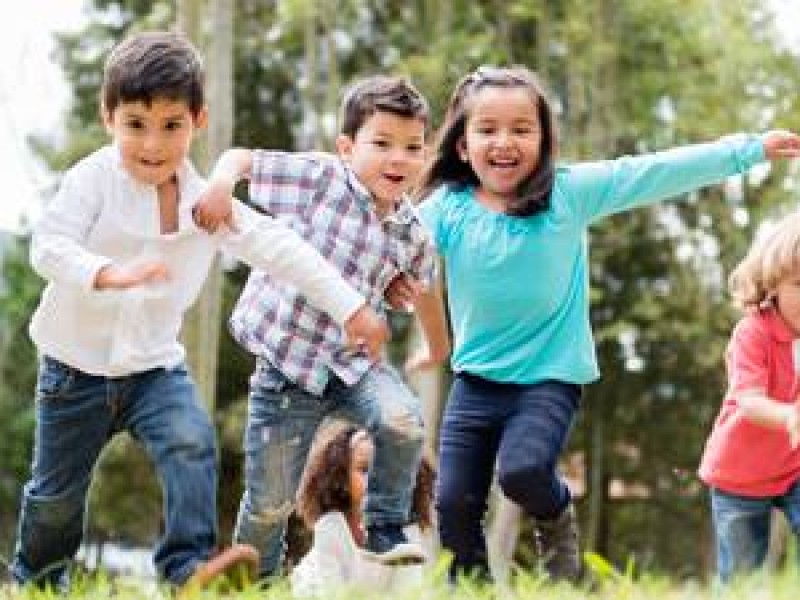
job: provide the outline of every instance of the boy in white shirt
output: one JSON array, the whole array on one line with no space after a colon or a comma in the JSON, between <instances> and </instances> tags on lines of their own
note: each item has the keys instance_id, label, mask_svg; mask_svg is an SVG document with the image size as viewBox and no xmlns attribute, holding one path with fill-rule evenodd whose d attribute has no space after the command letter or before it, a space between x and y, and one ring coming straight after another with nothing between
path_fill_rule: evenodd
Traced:
<instances>
[{"instance_id":1,"label":"boy in white shirt","mask_svg":"<svg viewBox=\"0 0 800 600\"><path fill-rule=\"evenodd\" d=\"M194 48L178 34L150 31L126 39L109 55L101 92L101 117L114 142L87 156L66 173L59 191L34 228L30 262L48 282L29 329L41 357L37 388L37 426L31 478L24 488L16 548L9 572L20 583L67 586L67 569L81 542L87 491L99 454L113 435L123 430L142 443L154 463L162 485L164 500L164 532L153 557L160 576L176 585L207 583L222 571L239 563L257 564L257 552L249 546L235 546L212 559L217 540L215 432L184 364L185 351L178 339L183 315L199 294L215 254L222 249L296 287L340 323L351 342L361 344L374 359L389 334L384 322L317 252L286 227L235 202L234 227L210 236L195 226L191 211L204 183L187 158L194 132L206 125L202 63Z\"/></svg>"}]
</instances>

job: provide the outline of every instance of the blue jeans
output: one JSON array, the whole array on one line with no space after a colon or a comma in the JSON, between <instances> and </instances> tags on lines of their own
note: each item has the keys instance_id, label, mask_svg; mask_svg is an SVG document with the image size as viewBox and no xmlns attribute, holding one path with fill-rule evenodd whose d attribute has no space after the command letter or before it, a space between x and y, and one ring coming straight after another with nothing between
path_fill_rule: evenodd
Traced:
<instances>
[{"instance_id":1,"label":"blue jeans","mask_svg":"<svg viewBox=\"0 0 800 600\"><path fill-rule=\"evenodd\" d=\"M738 496L712 488L710 492L711 497L712 519L716 536L718 573L721 580L727 583L735 574L751 572L763 566L768 552L772 509L777 509L783 512L796 538L800 535L800 482L796 482L786 493L780 496L759 498Z\"/></svg>"},{"instance_id":2,"label":"blue jeans","mask_svg":"<svg viewBox=\"0 0 800 600\"><path fill-rule=\"evenodd\" d=\"M9 570L19 583L33 582L63 587L67 582L66 570L78 549L83 535L87 495L94 467L102 450L116 432L126 431L142 445L153 462L161 482L164 501L164 533L156 548L154 560L160 576L177 585L189 577L199 562L208 558L216 543L216 494L217 476L215 435L206 411L199 404L193 383L184 366L171 369L157 369L118 378L111 378L89 375L45 356L40 363L36 393L37 413L32 476L24 487L14 556Z\"/></svg>"},{"instance_id":3,"label":"blue jeans","mask_svg":"<svg viewBox=\"0 0 800 600\"><path fill-rule=\"evenodd\" d=\"M527 514L537 519L552 519L560 515L572 499L569 490L557 471L557 461L564 447L580 402L581 388L576 385L552 381L526 385L496 383L468 374L458 374L453 384L441 427L439 472L436 499L440 538L443 548L452 553L451 577L464 573L488 578L488 561L486 543L482 525L488 506L488 496L496 465L499 485L505 496L522 507Z\"/></svg>"},{"instance_id":4,"label":"blue jeans","mask_svg":"<svg viewBox=\"0 0 800 600\"><path fill-rule=\"evenodd\" d=\"M241 502L234 536L237 541L254 545L261 553L260 575L264 577L278 574L284 551L284 539L287 521L293 507L299 482L313 438L324 418L343 418L363 425L373 436L376 451L368 485L366 519L368 525L406 524L409 517L411 499L424 438L419 402L394 369L384 364L377 364L357 383L350 387L334 377L321 397L313 395L286 381L276 389L254 386L251 391L245 439L245 490Z\"/></svg>"}]
</instances>

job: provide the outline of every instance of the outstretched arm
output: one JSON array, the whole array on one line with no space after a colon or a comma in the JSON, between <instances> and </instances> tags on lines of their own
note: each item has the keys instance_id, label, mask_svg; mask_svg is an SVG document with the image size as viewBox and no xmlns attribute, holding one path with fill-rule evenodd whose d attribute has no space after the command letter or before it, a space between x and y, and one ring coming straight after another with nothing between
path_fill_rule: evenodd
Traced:
<instances>
[{"instance_id":1,"label":"outstretched arm","mask_svg":"<svg viewBox=\"0 0 800 600\"><path fill-rule=\"evenodd\" d=\"M578 163L566 167L563 188L567 206L581 224L589 224L608 215L684 194L722 181L731 176L744 173L765 160L778 160L800 156L800 138L793 132L774 130L761 135L740 134L725 136L716 141L677 147L657 152L632 156L626 156L613 160Z\"/></svg>"},{"instance_id":2,"label":"outstretched arm","mask_svg":"<svg viewBox=\"0 0 800 600\"><path fill-rule=\"evenodd\" d=\"M278 219L257 213L240 202L234 200L233 209L237 230L222 232L220 238L223 248L242 261L265 271L278 280L293 285L317 308L328 314L334 321L343 326L349 345L363 349L372 361L379 359L383 346L389 337L389 330L383 319L365 303L364 297L345 280L337 269L310 244L304 240L292 229Z\"/></svg>"}]
</instances>

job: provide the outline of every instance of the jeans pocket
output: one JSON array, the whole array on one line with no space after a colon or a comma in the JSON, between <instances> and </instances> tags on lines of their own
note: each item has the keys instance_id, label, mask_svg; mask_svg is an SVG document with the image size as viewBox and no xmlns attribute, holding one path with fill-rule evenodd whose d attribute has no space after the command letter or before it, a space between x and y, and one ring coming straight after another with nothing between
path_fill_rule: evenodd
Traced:
<instances>
[{"instance_id":1,"label":"jeans pocket","mask_svg":"<svg viewBox=\"0 0 800 600\"><path fill-rule=\"evenodd\" d=\"M75 379L76 370L52 358L46 356L41 359L40 370L37 382L36 395L37 399L44 400L55 400L62 396L69 390Z\"/></svg>"}]
</instances>

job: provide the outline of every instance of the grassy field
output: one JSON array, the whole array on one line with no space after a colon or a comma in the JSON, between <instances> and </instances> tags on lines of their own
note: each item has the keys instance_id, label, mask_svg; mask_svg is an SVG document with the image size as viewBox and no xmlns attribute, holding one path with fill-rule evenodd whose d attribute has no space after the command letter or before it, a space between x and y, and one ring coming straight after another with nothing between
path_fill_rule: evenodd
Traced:
<instances>
[{"instance_id":1,"label":"grassy field","mask_svg":"<svg viewBox=\"0 0 800 600\"><path fill-rule=\"evenodd\" d=\"M621 573L599 562L593 566L592 586L577 587L566 584L553 585L536 576L518 574L509 585L487 587L465 582L455 587L446 584L442 569L433 569L427 580L409 588L389 591L345 589L332 590L325 596L325 600L458 600L696 600L704 599L723 600L798 600L800 596L800 577L795 569L780 573L760 573L743 579L723 588L715 584L701 584L693 581L677 582L665 577ZM292 596L287 583L283 582L268 588L251 585L236 590L223 586L182 595L148 581L94 574L77 580L67 596L49 590L15 589L7 584L0 587L0 600L13 600L77 599L86 600L137 600L141 599L212 600L227 598L246 600L291 600Z\"/></svg>"}]
</instances>

